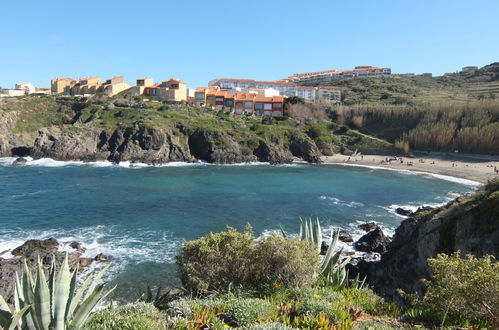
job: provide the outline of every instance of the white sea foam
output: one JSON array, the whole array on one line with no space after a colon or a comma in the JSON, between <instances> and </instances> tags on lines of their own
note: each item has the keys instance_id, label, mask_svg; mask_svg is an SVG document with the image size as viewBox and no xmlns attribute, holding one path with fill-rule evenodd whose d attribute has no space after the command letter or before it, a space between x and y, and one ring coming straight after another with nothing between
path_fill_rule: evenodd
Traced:
<instances>
[{"instance_id":1,"label":"white sea foam","mask_svg":"<svg viewBox=\"0 0 499 330\"><path fill-rule=\"evenodd\" d=\"M11 251L30 239L40 239L55 238L61 243L60 251L74 251L68 243L74 241L80 242L86 249L82 257L94 257L101 253L116 260L107 275L107 279L113 278L130 263L141 263L145 262L160 263L173 263L179 247L183 241L166 231L156 231L136 229L133 236L127 234L125 229L114 226L96 226L67 230L28 231L24 230L0 230L0 258L14 258ZM104 264L95 263L87 271L102 268Z\"/></svg>"},{"instance_id":2,"label":"white sea foam","mask_svg":"<svg viewBox=\"0 0 499 330\"><path fill-rule=\"evenodd\" d=\"M452 182L474 187L478 187L483 185L482 183L475 181L467 179L461 178L445 175L433 173L419 171L415 171L402 169L397 169L385 167L357 164L342 163L336 162L331 162L326 165L337 165L350 167L354 167L367 168L375 170L381 170L392 171L404 174L411 175L417 175L431 178L435 178Z\"/></svg>"},{"instance_id":3,"label":"white sea foam","mask_svg":"<svg viewBox=\"0 0 499 330\"><path fill-rule=\"evenodd\" d=\"M331 197L323 195L322 194L319 198L322 200L327 200L331 202L331 203L335 205L344 206L352 208L359 207L363 207L364 205L363 203L354 201L347 202L335 197Z\"/></svg>"}]
</instances>

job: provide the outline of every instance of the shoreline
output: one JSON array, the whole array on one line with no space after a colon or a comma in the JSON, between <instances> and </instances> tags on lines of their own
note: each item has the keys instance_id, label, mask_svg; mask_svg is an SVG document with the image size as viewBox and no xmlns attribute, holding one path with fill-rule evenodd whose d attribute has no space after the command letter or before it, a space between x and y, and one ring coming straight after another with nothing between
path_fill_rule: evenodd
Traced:
<instances>
[{"instance_id":1,"label":"shoreline","mask_svg":"<svg viewBox=\"0 0 499 330\"><path fill-rule=\"evenodd\" d=\"M324 156L322 159L324 165L355 166L369 168L426 173L451 177L459 178L476 182L483 184L487 183L490 179L499 178L499 175L495 173L494 168L499 169L499 161L485 160L478 155L475 159L468 156L463 157L442 155L435 157L425 156L412 158L381 155L362 155L350 156L337 154L332 156ZM398 160L389 160L396 158Z\"/></svg>"}]
</instances>

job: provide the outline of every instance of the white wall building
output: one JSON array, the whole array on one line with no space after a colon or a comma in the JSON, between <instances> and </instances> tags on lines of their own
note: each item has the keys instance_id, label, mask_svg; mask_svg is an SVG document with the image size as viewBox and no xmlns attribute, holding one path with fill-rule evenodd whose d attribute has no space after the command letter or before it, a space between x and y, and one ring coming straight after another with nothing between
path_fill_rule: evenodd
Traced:
<instances>
[{"instance_id":1,"label":"white wall building","mask_svg":"<svg viewBox=\"0 0 499 330\"><path fill-rule=\"evenodd\" d=\"M20 82L15 84L15 89L18 90L24 90L25 92L25 94L32 94L36 92L36 88L31 83L27 82Z\"/></svg>"}]
</instances>

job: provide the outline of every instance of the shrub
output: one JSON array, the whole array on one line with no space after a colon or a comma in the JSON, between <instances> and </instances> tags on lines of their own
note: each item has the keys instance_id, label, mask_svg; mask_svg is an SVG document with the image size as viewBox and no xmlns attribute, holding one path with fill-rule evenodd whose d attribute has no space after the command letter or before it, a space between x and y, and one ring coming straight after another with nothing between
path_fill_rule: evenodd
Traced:
<instances>
[{"instance_id":1,"label":"shrub","mask_svg":"<svg viewBox=\"0 0 499 330\"><path fill-rule=\"evenodd\" d=\"M261 240L257 242L249 229L242 233L238 233L235 229L228 227L227 231L215 234L211 233L194 241L188 242L182 246L180 255L176 258L180 269L180 275L183 285L194 294L203 294L226 291L229 287L259 288L271 286L278 284L282 286L294 286L307 285L313 282L318 271L319 256L309 242L273 236Z\"/></svg>"},{"instance_id":2,"label":"shrub","mask_svg":"<svg viewBox=\"0 0 499 330\"><path fill-rule=\"evenodd\" d=\"M177 258L177 263L180 269L180 278L185 288L195 293L212 292L218 292L226 290L229 284L240 285L244 285L251 282L250 262L253 258L255 247L255 241L250 228L241 234L234 229L228 226L227 231L215 234L211 233L196 240L190 241L183 244L180 254Z\"/></svg>"},{"instance_id":3,"label":"shrub","mask_svg":"<svg viewBox=\"0 0 499 330\"><path fill-rule=\"evenodd\" d=\"M229 302L228 312L231 322L238 326L246 326L263 322L277 317L277 308L266 300L251 298L244 299L236 299Z\"/></svg>"},{"instance_id":4,"label":"shrub","mask_svg":"<svg viewBox=\"0 0 499 330\"><path fill-rule=\"evenodd\" d=\"M339 302L341 301L330 302L321 298L318 294L316 297L311 297L307 299L302 301L298 308L297 312L301 314L314 317L318 317L322 314L330 320L335 324L341 323L350 318L348 310Z\"/></svg>"},{"instance_id":5,"label":"shrub","mask_svg":"<svg viewBox=\"0 0 499 330\"><path fill-rule=\"evenodd\" d=\"M319 266L319 256L316 252L314 247L308 242L293 238L289 239L273 235L260 241L257 246L255 259L254 263L256 279L260 282L260 285L269 284L276 284L294 287L304 286L312 284L316 277Z\"/></svg>"},{"instance_id":6,"label":"shrub","mask_svg":"<svg viewBox=\"0 0 499 330\"><path fill-rule=\"evenodd\" d=\"M182 299L175 300L169 303L166 310L168 315L175 316L180 316L186 318L191 317L194 311L198 311L202 309L209 309L215 312L220 312L224 311L227 307L228 302L220 299L203 299L181 298Z\"/></svg>"},{"instance_id":7,"label":"shrub","mask_svg":"<svg viewBox=\"0 0 499 330\"><path fill-rule=\"evenodd\" d=\"M465 259L460 257L460 251L451 255L439 254L436 258L428 259L428 263L431 271L431 281L422 280L427 289L422 300L418 300L416 295L408 295L402 292L403 296L409 299L413 309L409 309L406 313L411 318L443 324L467 325L471 324L482 326L493 325L495 329L499 327L499 318L497 312L499 308L499 265L492 256L485 256L480 259L468 254Z\"/></svg>"},{"instance_id":8,"label":"shrub","mask_svg":"<svg viewBox=\"0 0 499 330\"><path fill-rule=\"evenodd\" d=\"M86 326L86 329L93 330L119 329L124 330L130 330L141 329L145 330L149 329L153 330L160 329L167 329L166 323L164 315L151 304L142 302L129 304L115 308L109 308L95 314L89 321Z\"/></svg>"}]
</instances>

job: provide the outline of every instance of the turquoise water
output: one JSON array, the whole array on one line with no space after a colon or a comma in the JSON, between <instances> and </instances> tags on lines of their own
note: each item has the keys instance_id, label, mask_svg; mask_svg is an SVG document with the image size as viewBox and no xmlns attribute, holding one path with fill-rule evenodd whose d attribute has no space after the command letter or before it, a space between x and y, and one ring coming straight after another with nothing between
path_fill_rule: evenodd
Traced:
<instances>
[{"instance_id":1,"label":"turquoise water","mask_svg":"<svg viewBox=\"0 0 499 330\"><path fill-rule=\"evenodd\" d=\"M266 234L282 226L286 231L296 232L300 217L321 217L326 228L341 227L359 235L355 228L358 221L378 221L390 233L403 219L392 211L398 206L436 205L446 202L458 193L469 192L474 187L462 183L439 179L428 175L410 175L391 171L339 166L292 165L288 166L255 165L239 166L193 165L131 168L108 166L104 164L84 165L52 162L30 162L29 166L20 167L0 166L0 252L15 247L27 239L55 237L61 241L79 240L88 248L87 255L92 256L102 252L115 259L107 280L120 284L118 294L124 295L148 284L169 284L177 282L174 257L181 243L211 232L221 231L228 225L241 229L249 222L257 235Z\"/></svg>"}]
</instances>

